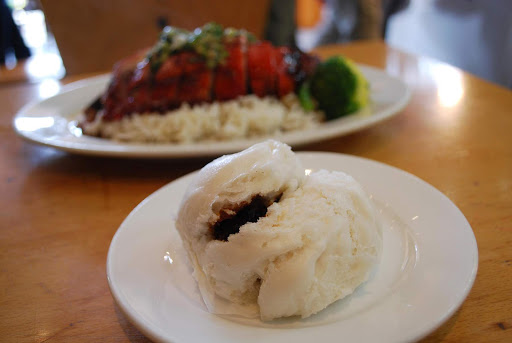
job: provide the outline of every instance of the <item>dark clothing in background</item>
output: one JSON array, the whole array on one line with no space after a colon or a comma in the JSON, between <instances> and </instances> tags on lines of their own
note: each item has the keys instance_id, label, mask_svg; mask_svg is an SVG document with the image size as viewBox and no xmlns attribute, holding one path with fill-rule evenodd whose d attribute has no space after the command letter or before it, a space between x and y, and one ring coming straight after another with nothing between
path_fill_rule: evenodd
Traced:
<instances>
[{"instance_id":1,"label":"dark clothing in background","mask_svg":"<svg viewBox=\"0 0 512 343\"><path fill-rule=\"evenodd\" d=\"M295 35L296 27L295 17L296 5L295 0L276 0L271 1L265 32L265 39L270 41L273 44L279 46L287 46L296 47Z\"/></svg>"},{"instance_id":2,"label":"dark clothing in background","mask_svg":"<svg viewBox=\"0 0 512 343\"><path fill-rule=\"evenodd\" d=\"M30 51L25 44L21 36L18 28L14 22L11 11L6 5L4 0L0 0L0 65L5 64L5 58L6 54L11 52L13 52L17 60L27 59L30 55Z\"/></svg>"}]
</instances>

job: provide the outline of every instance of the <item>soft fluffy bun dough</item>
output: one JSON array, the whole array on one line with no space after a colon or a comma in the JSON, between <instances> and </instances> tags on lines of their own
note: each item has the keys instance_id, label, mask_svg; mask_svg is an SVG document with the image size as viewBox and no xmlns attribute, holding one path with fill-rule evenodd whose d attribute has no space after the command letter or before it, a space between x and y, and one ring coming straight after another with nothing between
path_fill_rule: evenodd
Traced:
<instances>
[{"instance_id":1,"label":"soft fluffy bun dough","mask_svg":"<svg viewBox=\"0 0 512 343\"><path fill-rule=\"evenodd\" d=\"M360 185L350 176L341 172L315 171L306 176L299 161L287 145L270 140L233 155L223 156L204 167L190 186L182 202L176 224L194 267L194 273L204 300L209 310L215 313L226 313L225 305L221 311L217 306L224 301L234 304L232 314L243 314L243 308L257 307L262 320L296 315L307 317L323 309L333 302L350 294L365 281L378 261L381 244L381 229L372 204ZM255 214L247 206L259 200L263 215L240 226L239 230L221 239L215 235L220 223L244 211Z\"/></svg>"}]
</instances>

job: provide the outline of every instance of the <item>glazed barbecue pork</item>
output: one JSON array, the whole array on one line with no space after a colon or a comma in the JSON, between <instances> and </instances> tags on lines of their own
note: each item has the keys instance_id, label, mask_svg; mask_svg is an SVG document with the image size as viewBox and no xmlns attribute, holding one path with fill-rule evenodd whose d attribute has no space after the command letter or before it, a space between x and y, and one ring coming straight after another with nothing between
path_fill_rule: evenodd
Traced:
<instances>
[{"instance_id":1,"label":"glazed barbecue pork","mask_svg":"<svg viewBox=\"0 0 512 343\"><path fill-rule=\"evenodd\" d=\"M297 90L301 83L313 73L319 62L318 57L287 47L276 47L265 41L250 41L247 35L238 35L234 37L225 37L221 40L225 53L225 58L214 66L209 65L205 55L189 49L184 49L173 53L160 60L156 69L149 56L150 49L143 50L118 62L113 68L111 81L106 92L85 110L85 121L93 122L100 113L103 121L115 121L134 113L163 113L180 107L183 103L194 104L231 100L246 94L254 94L259 97L272 96L279 98Z\"/></svg>"}]
</instances>

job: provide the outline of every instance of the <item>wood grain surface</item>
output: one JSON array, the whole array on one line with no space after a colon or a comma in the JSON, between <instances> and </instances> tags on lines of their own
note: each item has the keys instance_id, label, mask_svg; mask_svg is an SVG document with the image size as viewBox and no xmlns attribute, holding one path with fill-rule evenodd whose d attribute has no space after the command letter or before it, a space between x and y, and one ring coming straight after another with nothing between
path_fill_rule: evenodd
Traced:
<instances>
[{"instance_id":1,"label":"wood grain surface","mask_svg":"<svg viewBox=\"0 0 512 343\"><path fill-rule=\"evenodd\" d=\"M120 223L141 200L162 186L185 174L203 166L208 159L166 160L129 160L78 156L27 143L15 135L11 123L15 114L24 104L54 94L62 84L81 78L75 77L58 82L50 80L38 84L18 83L0 87L0 339L4 342L141 342L148 341L126 318L115 305L107 285L105 266L109 244ZM409 55L376 41L320 48L316 51L323 56L342 53L359 62L381 68L409 83L413 93L411 102L401 114L371 128L346 136L306 146L300 150L341 152L377 160L413 173L445 193L463 212L474 230L479 250L479 269L473 289L460 309L442 326L426 338L423 342L512 342L512 92L431 59Z\"/></svg>"}]
</instances>

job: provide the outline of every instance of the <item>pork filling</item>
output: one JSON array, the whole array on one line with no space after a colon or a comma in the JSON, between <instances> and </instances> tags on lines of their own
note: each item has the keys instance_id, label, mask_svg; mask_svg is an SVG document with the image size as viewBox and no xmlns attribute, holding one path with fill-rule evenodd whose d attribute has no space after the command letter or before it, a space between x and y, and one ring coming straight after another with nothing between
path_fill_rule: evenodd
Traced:
<instances>
[{"instance_id":1,"label":"pork filling","mask_svg":"<svg viewBox=\"0 0 512 343\"><path fill-rule=\"evenodd\" d=\"M266 198L260 195L258 195L253 197L249 203L242 203L235 209L221 209L219 215L219 220L211 226L213 236L215 240L228 241L228 237L239 232L241 226L247 223L256 223L260 217L266 216L268 207L274 203L279 201L280 197L272 198Z\"/></svg>"}]
</instances>

